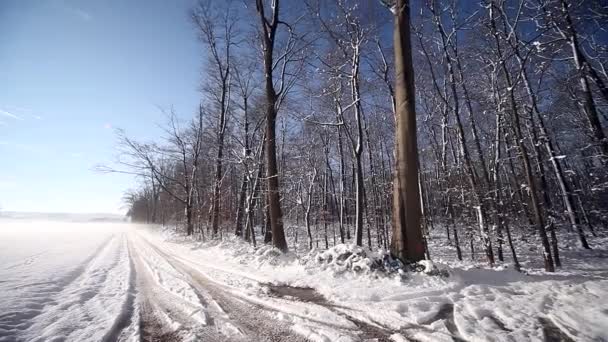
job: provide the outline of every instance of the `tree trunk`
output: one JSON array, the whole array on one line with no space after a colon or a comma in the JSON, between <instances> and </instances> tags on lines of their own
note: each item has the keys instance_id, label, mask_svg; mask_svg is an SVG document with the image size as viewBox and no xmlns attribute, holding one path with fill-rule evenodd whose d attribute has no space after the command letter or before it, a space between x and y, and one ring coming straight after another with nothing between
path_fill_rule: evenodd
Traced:
<instances>
[{"instance_id":1,"label":"tree trunk","mask_svg":"<svg viewBox=\"0 0 608 342\"><path fill-rule=\"evenodd\" d=\"M362 163L360 154L355 153L353 156L355 159L355 221L355 242L357 246L362 246L363 232L363 191L364 191Z\"/></svg>"},{"instance_id":2,"label":"tree trunk","mask_svg":"<svg viewBox=\"0 0 608 342\"><path fill-rule=\"evenodd\" d=\"M214 185L213 200L212 225L212 233L214 237L218 234L219 224L220 197L220 193L222 178L222 174L223 144L223 133L218 140L218 152L216 162L215 181Z\"/></svg>"},{"instance_id":3,"label":"tree trunk","mask_svg":"<svg viewBox=\"0 0 608 342\"><path fill-rule=\"evenodd\" d=\"M266 152L267 200L269 208L269 221L272 234L272 242L273 246L284 252L287 252L288 246L285 237L280 199L276 149L276 129L277 107L277 94L274 87L273 70L273 55L276 29L279 23L279 0L274 0L272 8L272 17L269 22L264 13L264 5L262 0L257 0L256 4L258 12L260 16L263 33L262 41L263 49L266 102Z\"/></svg>"},{"instance_id":4,"label":"tree trunk","mask_svg":"<svg viewBox=\"0 0 608 342\"><path fill-rule=\"evenodd\" d=\"M247 178L247 174L244 174L239 193L239 197L238 202L236 219L235 226L235 236L242 236L243 226L243 215L245 204L248 182Z\"/></svg>"},{"instance_id":5,"label":"tree trunk","mask_svg":"<svg viewBox=\"0 0 608 342\"><path fill-rule=\"evenodd\" d=\"M242 235L243 227L243 220L245 205L247 194L249 171L247 164L249 160L251 153L251 149L249 145L249 129L248 106L248 98L245 90L243 98L244 126L245 159L243 163L244 167L243 179L241 185L239 196L237 211L237 215L235 225L235 235L239 236Z\"/></svg>"},{"instance_id":6,"label":"tree trunk","mask_svg":"<svg viewBox=\"0 0 608 342\"><path fill-rule=\"evenodd\" d=\"M339 126L337 130L338 134L338 148L340 160L340 181L339 192L340 196L339 201L339 221L340 239L341 243L345 243L345 182L346 184L345 177L346 179L345 170L345 165L343 149L341 129ZM348 230L347 238L350 239L350 230Z\"/></svg>"},{"instance_id":7,"label":"tree trunk","mask_svg":"<svg viewBox=\"0 0 608 342\"><path fill-rule=\"evenodd\" d=\"M186 233L189 237L190 236L192 235L194 230L193 221L193 208L191 203L186 203L185 207L186 223Z\"/></svg>"},{"instance_id":8,"label":"tree trunk","mask_svg":"<svg viewBox=\"0 0 608 342\"><path fill-rule=\"evenodd\" d=\"M410 11L409 0L397 0L395 8L394 23L395 82L396 120L396 144L395 148L396 160L396 168L393 192L393 234L390 247L391 254L404 262L414 262L424 259L425 251L421 227L421 217L420 198L418 180L418 156L416 126L415 97L413 68L412 64L410 34Z\"/></svg>"}]
</instances>

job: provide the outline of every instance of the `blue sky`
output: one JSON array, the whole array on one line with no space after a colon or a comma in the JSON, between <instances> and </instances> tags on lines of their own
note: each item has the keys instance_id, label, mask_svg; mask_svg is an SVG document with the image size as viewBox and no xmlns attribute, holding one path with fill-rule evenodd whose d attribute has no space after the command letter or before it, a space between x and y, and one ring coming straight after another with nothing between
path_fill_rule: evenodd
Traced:
<instances>
[{"instance_id":1,"label":"blue sky","mask_svg":"<svg viewBox=\"0 0 608 342\"><path fill-rule=\"evenodd\" d=\"M151 139L160 133L157 124L164 122L158 107L172 107L183 116L190 116L199 104L198 86L201 76L202 49L187 14L194 0L160 0L0 0L0 206L1 210L60 212L121 212L120 198L126 189L136 184L130 176L114 174L98 174L91 169L97 164L113 160L115 141L113 128L124 128L129 135L142 139Z\"/></svg>"}]
</instances>

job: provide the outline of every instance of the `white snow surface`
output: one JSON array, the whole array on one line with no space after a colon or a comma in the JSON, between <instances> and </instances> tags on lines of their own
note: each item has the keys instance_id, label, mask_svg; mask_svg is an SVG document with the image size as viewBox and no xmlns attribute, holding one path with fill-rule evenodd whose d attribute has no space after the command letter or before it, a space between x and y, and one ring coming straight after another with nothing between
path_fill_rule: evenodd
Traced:
<instances>
[{"instance_id":1,"label":"white snow surface","mask_svg":"<svg viewBox=\"0 0 608 342\"><path fill-rule=\"evenodd\" d=\"M551 274L542 271L537 261L539 254L527 255L520 250L524 272L520 273L509 267L507 249L504 254L507 261L504 265L491 268L482 262L457 261L449 246L442 246L439 240L430 242L435 265L449 273L448 277L431 276L421 273L387 276L365 271L371 260L348 257L342 264L318 262L331 254L334 261L338 255L361 249L352 245L339 245L327 251L315 251L297 256L293 253L285 255L266 245L256 249L236 238L229 238L222 242L199 243L168 233L164 235L142 232L146 238L178 255L213 279L249 296L259 296L267 290L259 284L270 284L313 288L325 297L330 304L339 305L339 311L362 321L393 329L397 332L391 338L397 341L410 338L419 341L452 341L453 337L468 341L544 341L547 333L561 340L588 341L608 341L608 238L593 238L594 250L588 251L569 246L562 249L563 269ZM303 310L309 314L323 306L308 305ZM534 252L537 247L529 246L528 252Z\"/></svg>"},{"instance_id":2,"label":"white snow surface","mask_svg":"<svg viewBox=\"0 0 608 342\"><path fill-rule=\"evenodd\" d=\"M0 220L0 341L52 341L56 340L79 341L98 341L115 339L114 328L120 324L128 305L132 278L130 272L126 233L127 225L88 224L63 222L8 220Z\"/></svg>"},{"instance_id":3,"label":"white snow surface","mask_svg":"<svg viewBox=\"0 0 608 342\"><path fill-rule=\"evenodd\" d=\"M140 339L140 318L150 312L180 340L202 340L209 334L209 340L249 340L246 327L224 308L244 303L264 309L273 318L270 322L312 341L365 341L359 330L379 329L394 341L545 341L547 336L567 341L608 341L608 238L592 238L594 250L587 251L566 245L562 246L562 269L552 274L546 273L539 268L537 251L533 245L520 250L524 272L517 272L510 268L506 249L507 264L492 268L479 261L455 261L453 248L442 239L430 239L433 264L449 273L448 277L414 273L386 275L372 271L372 260L361 255L374 256L378 254L350 245L339 245L329 250L282 254L268 246L253 247L237 238L226 238L222 241L199 242L145 226L122 223L94 223L0 220L0 341L135 341ZM281 289L306 289L302 295L275 292Z\"/></svg>"}]
</instances>

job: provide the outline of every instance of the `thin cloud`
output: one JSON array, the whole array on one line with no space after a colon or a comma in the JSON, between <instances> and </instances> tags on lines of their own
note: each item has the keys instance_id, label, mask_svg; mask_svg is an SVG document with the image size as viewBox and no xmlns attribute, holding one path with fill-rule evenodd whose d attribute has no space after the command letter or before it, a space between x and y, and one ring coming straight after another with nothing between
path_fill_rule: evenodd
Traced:
<instances>
[{"instance_id":1,"label":"thin cloud","mask_svg":"<svg viewBox=\"0 0 608 342\"><path fill-rule=\"evenodd\" d=\"M0 110L0 115L4 115L4 116L12 118L18 120L23 120L23 118L19 116L4 110Z\"/></svg>"},{"instance_id":2,"label":"thin cloud","mask_svg":"<svg viewBox=\"0 0 608 342\"><path fill-rule=\"evenodd\" d=\"M51 0L54 4L56 6L67 13L84 21L89 21L92 19L92 15L86 11L74 5L79 1L63 0Z\"/></svg>"},{"instance_id":3,"label":"thin cloud","mask_svg":"<svg viewBox=\"0 0 608 342\"><path fill-rule=\"evenodd\" d=\"M67 5L65 6L68 11L74 15L85 21L90 21L92 18L92 16L87 12L79 8L74 7Z\"/></svg>"},{"instance_id":4,"label":"thin cloud","mask_svg":"<svg viewBox=\"0 0 608 342\"><path fill-rule=\"evenodd\" d=\"M31 109L17 106L4 105L1 111L3 115L16 119L23 120L27 119L32 118L36 120L43 120L44 118L43 116L36 112Z\"/></svg>"},{"instance_id":5,"label":"thin cloud","mask_svg":"<svg viewBox=\"0 0 608 342\"><path fill-rule=\"evenodd\" d=\"M77 14L79 16L83 19L87 21L90 21L92 18L92 16L87 12L81 9L74 9L74 10Z\"/></svg>"}]
</instances>

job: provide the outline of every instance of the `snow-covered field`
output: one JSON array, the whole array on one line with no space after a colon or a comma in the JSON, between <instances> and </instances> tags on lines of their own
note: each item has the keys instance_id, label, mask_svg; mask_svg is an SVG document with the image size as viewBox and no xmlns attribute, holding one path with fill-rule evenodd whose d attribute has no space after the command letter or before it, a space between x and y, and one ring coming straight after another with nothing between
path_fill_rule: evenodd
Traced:
<instances>
[{"instance_id":1,"label":"snow-covered field","mask_svg":"<svg viewBox=\"0 0 608 342\"><path fill-rule=\"evenodd\" d=\"M57 340L80 341L93 341L112 340L120 325L129 324L121 321L125 311L131 310L133 285L127 247L127 225L111 224L14 220L0 220L0 341L52 341Z\"/></svg>"},{"instance_id":2,"label":"snow-covered field","mask_svg":"<svg viewBox=\"0 0 608 342\"><path fill-rule=\"evenodd\" d=\"M321 261L319 252L280 255L267 246L256 249L235 239L222 242L201 243L126 223L97 223L0 220L0 341L187 341L375 341L608 341L608 242L596 238L593 252L563 248L564 270L549 275L527 263L527 275L505 268L490 269L482 264L468 262L452 263L451 248L430 240L438 268L448 270L448 277L426 275L422 273L386 276L365 271L366 260L334 258L353 248L346 246L331 250L333 262ZM356 274L348 263L357 265L364 270Z\"/></svg>"}]
</instances>

